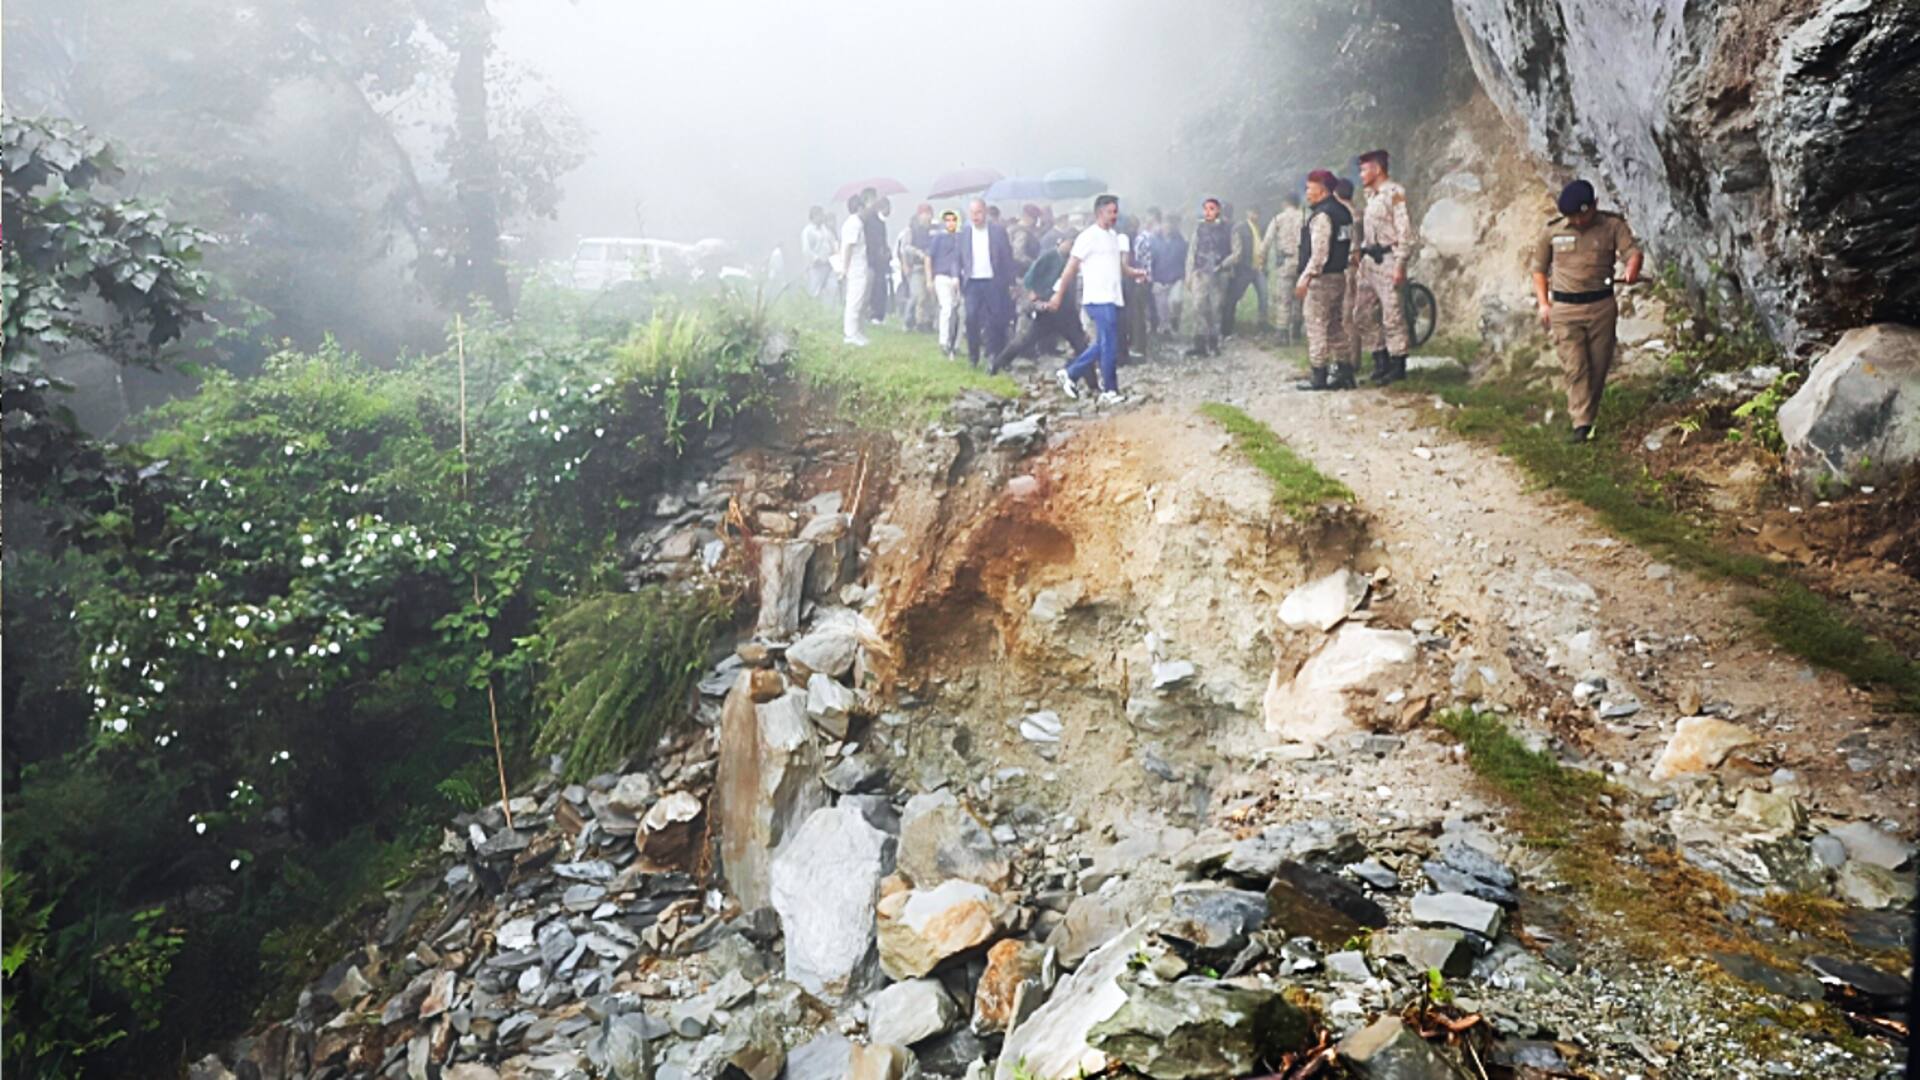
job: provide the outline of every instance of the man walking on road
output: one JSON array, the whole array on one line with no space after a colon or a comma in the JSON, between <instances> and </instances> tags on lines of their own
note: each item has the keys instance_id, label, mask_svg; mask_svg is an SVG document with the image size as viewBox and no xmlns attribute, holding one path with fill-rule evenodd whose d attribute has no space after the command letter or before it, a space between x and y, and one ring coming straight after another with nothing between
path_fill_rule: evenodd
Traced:
<instances>
[{"instance_id":1,"label":"man walking on road","mask_svg":"<svg viewBox=\"0 0 1920 1080\"><path fill-rule=\"evenodd\" d=\"M908 330L924 330L931 327L931 276L926 251L930 243L933 215L931 206L923 203L895 240L895 255L902 277L901 291L906 298L903 307L903 325Z\"/></svg>"},{"instance_id":2,"label":"man walking on road","mask_svg":"<svg viewBox=\"0 0 1920 1080\"><path fill-rule=\"evenodd\" d=\"M942 214L941 225L933 234L929 247L929 259L932 287L937 303L937 335L942 352L949 358L954 357L959 331L959 306L963 239L959 231L959 214L948 209Z\"/></svg>"},{"instance_id":3,"label":"man walking on road","mask_svg":"<svg viewBox=\"0 0 1920 1080\"><path fill-rule=\"evenodd\" d=\"M1069 290L1059 308L1049 310L1046 306L1067 263L1072 239L1063 234L1053 250L1043 253L1028 270L1023 280L1023 286L1030 298L1032 310L1014 338L992 361L989 373L996 374L1008 367L1013 359L1032 349L1046 348L1055 337L1066 340L1076 356L1087 348L1088 341L1080 322L1079 307Z\"/></svg>"},{"instance_id":4,"label":"man walking on road","mask_svg":"<svg viewBox=\"0 0 1920 1080\"><path fill-rule=\"evenodd\" d=\"M1223 275L1230 268L1231 248L1230 228L1221 215L1221 202L1209 196L1202 204L1203 218L1196 226L1188 251L1184 312L1195 342L1187 355L1202 356L1218 354L1219 349Z\"/></svg>"},{"instance_id":5,"label":"man walking on road","mask_svg":"<svg viewBox=\"0 0 1920 1080\"><path fill-rule=\"evenodd\" d=\"M1222 336L1231 337L1238 332L1237 313L1239 302L1249 289L1255 292L1259 314L1259 327L1265 327L1269 317L1264 268L1264 233L1261 227L1259 209L1247 208L1243 221L1234 226L1232 268L1223 305Z\"/></svg>"},{"instance_id":6,"label":"man walking on road","mask_svg":"<svg viewBox=\"0 0 1920 1080\"><path fill-rule=\"evenodd\" d=\"M1155 320L1158 332L1171 335L1177 332L1177 321L1174 314L1173 294L1185 275L1188 262L1188 243L1181 234L1177 217L1169 213L1164 219L1153 249L1153 260L1149 268Z\"/></svg>"},{"instance_id":7,"label":"man walking on road","mask_svg":"<svg viewBox=\"0 0 1920 1080\"><path fill-rule=\"evenodd\" d=\"M1125 404L1126 399L1120 394L1117 379L1119 319L1124 305L1124 280L1143 280L1147 273L1132 265L1129 239L1115 227L1119 214L1117 195L1103 194L1095 199L1095 221L1075 239L1065 267L1044 310L1059 311L1064 303L1064 297L1077 274L1083 274L1082 305L1096 329L1096 340L1073 362L1056 374L1067 397L1078 397L1076 383L1083 379L1092 382L1097 360L1101 405Z\"/></svg>"},{"instance_id":8,"label":"man walking on road","mask_svg":"<svg viewBox=\"0 0 1920 1080\"><path fill-rule=\"evenodd\" d=\"M1404 188L1389 177L1387 150L1376 150L1360 156L1360 175L1368 193L1364 214L1362 257L1356 282L1355 322L1358 335L1372 352L1371 384L1378 386L1405 378L1410 341L1400 293L1407 280L1406 262L1412 252L1413 232Z\"/></svg>"},{"instance_id":9,"label":"man walking on road","mask_svg":"<svg viewBox=\"0 0 1920 1080\"><path fill-rule=\"evenodd\" d=\"M1618 309L1613 290L1615 264L1624 258L1626 267L1618 282L1629 286L1638 282L1644 256L1625 219L1616 213L1597 211L1595 190L1588 181L1578 180L1566 185L1556 201L1562 216L1553 219L1535 248L1532 270L1541 324L1550 329L1566 382L1572 442L1584 442L1590 437L1615 350Z\"/></svg>"},{"instance_id":10,"label":"man walking on road","mask_svg":"<svg viewBox=\"0 0 1920 1080\"><path fill-rule=\"evenodd\" d=\"M1011 289L1014 278L1011 244L1005 226L989 221L986 202L976 197L969 206L970 227L963 232L961 246L961 278L966 310L966 334L970 365L979 366L983 343L988 358L996 357L1004 347L1011 316Z\"/></svg>"},{"instance_id":11,"label":"man walking on road","mask_svg":"<svg viewBox=\"0 0 1920 1080\"><path fill-rule=\"evenodd\" d=\"M1297 388L1311 390L1353 388L1354 367L1347 357L1346 298L1346 274L1352 230L1352 215L1332 195L1337 180L1328 169L1310 172L1307 183L1308 215L1299 240L1298 259L1303 268L1295 284L1295 295L1303 300L1310 365L1310 380L1297 384Z\"/></svg>"},{"instance_id":12,"label":"man walking on road","mask_svg":"<svg viewBox=\"0 0 1920 1080\"><path fill-rule=\"evenodd\" d=\"M866 202L861 195L850 196L847 203L848 216L841 227L840 257L844 288L843 340L847 345L864 346L869 343L864 333L863 322L869 299L870 270L865 246L866 224L864 213Z\"/></svg>"}]
</instances>

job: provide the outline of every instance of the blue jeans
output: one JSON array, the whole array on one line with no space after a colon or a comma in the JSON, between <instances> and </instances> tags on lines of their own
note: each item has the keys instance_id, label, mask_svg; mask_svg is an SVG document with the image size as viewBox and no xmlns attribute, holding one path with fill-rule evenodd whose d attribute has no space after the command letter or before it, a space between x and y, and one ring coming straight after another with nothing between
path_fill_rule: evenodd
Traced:
<instances>
[{"instance_id":1,"label":"blue jeans","mask_svg":"<svg viewBox=\"0 0 1920 1080\"><path fill-rule=\"evenodd\" d=\"M1119 307L1110 303L1083 304L1083 309L1094 324L1096 335L1095 339L1066 369L1069 378L1077 381L1088 377L1092 372L1095 359L1099 361L1100 386L1110 392L1118 392L1116 364Z\"/></svg>"}]
</instances>

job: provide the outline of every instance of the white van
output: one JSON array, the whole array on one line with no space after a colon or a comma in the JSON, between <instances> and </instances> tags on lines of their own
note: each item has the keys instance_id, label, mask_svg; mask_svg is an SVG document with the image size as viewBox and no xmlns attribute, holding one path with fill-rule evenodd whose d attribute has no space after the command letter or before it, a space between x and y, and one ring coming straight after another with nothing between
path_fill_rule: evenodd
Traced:
<instances>
[{"instance_id":1,"label":"white van","mask_svg":"<svg viewBox=\"0 0 1920 1080\"><path fill-rule=\"evenodd\" d=\"M570 282L575 288L594 291L625 282L665 278L681 279L689 276L695 264L694 245L658 239L616 237L582 238L578 243L571 263Z\"/></svg>"}]
</instances>

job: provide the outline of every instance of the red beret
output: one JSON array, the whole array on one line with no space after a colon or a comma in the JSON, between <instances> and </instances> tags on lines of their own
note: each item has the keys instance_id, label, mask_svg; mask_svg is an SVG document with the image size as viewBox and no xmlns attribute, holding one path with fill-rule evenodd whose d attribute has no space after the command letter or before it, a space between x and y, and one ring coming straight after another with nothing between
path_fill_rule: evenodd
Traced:
<instances>
[{"instance_id":1,"label":"red beret","mask_svg":"<svg viewBox=\"0 0 1920 1080\"><path fill-rule=\"evenodd\" d=\"M1322 169L1316 169L1308 174L1307 181L1311 183L1317 183L1330 191L1337 185L1337 178L1330 170Z\"/></svg>"}]
</instances>

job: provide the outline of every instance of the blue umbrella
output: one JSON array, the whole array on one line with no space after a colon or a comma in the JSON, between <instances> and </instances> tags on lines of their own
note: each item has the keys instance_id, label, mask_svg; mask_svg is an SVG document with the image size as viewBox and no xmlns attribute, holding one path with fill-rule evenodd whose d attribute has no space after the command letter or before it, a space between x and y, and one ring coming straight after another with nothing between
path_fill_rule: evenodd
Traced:
<instances>
[{"instance_id":1,"label":"blue umbrella","mask_svg":"<svg viewBox=\"0 0 1920 1080\"><path fill-rule=\"evenodd\" d=\"M989 202L1042 199L1051 198L1047 184L1042 180L1033 178L1011 177L996 181L985 189L981 197Z\"/></svg>"},{"instance_id":2,"label":"blue umbrella","mask_svg":"<svg viewBox=\"0 0 1920 1080\"><path fill-rule=\"evenodd\" d=\"M1085 198L1103 193L1107 188L1106 182L1091 175L1084 167L1066 167L1049 171L1043 179L1046 197L1053 199Z\"/></svg>"}]
</instances>

